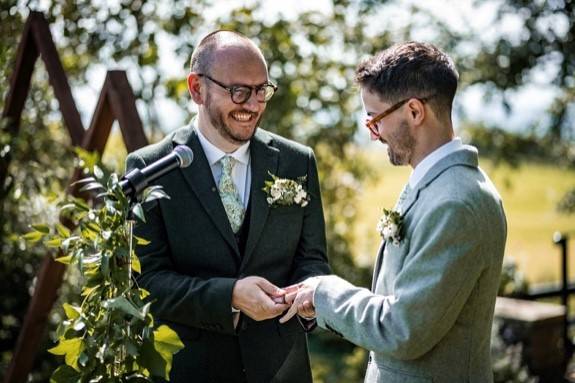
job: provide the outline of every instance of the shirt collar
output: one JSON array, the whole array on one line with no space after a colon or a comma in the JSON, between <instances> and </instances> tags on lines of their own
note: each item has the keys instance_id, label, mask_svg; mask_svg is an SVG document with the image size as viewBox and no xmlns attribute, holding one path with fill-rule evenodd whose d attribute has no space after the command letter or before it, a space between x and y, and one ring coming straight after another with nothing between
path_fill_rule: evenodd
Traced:
<instances>
[{"instance_id":1,"label":"shirt collar","mask_svg":"<svg viewBox=\"0 0 575 383\"><path fill-rule=\"evenodd\" d=\"M443 158L461 148L462 144L461 139L457 137L441 146L425 157L415 168L410 176L409 181L410 190L414 190L417 185L430 169L438 162Z\"/></svg>"},{"instance_id":2,"label":"shirt collar","mask_svg":"<svg viewBox=\"0 0 575 383\"><path fill-rule=\"evenodd\" d=\"M196 117L192 122L193 126L197 133L200 143L208 161L209 165L212 166L219 161L225 156L228 155L232 157L237 161L245 165L249 164L249 152L250 140L239 147L232 153L226 153L210 142L202 133L198 126Z\"/></svg>"}]
</instances>

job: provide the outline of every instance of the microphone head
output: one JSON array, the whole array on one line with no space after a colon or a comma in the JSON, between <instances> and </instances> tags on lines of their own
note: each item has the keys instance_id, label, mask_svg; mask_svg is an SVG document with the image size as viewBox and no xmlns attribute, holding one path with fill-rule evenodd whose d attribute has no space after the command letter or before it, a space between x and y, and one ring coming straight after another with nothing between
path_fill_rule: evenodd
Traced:
<instances>
[{"instance_id":1,"label":"microphone head","mask_svg":"<svg viewBox=\"0 0 575 383\"><path fill-rule=\"evenodd\" d=\"M194 157L192 149L185 145L180 145L176 146L173 152L174 152L178 159L180 168L185 168L189 166L193 161Z\"/></svg>"}]
</instances>

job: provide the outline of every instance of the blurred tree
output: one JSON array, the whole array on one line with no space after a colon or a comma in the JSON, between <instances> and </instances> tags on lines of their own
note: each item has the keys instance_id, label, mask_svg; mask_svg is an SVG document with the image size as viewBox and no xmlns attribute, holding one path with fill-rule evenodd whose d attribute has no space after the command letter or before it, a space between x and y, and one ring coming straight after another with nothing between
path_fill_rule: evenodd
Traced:
<instances>
[{"instance_id":1,"label":"blurred tree","mask_svg":"<svg viewBox=\"0 0 575 383\"><path fill-rule=\"evenodd\" d=\"M575 4L571 1L540 1L506 0L500 2L495 22L499 24L517 22L518 30L511 33L501 33L496 40L486 42L470 63L472 67L469 72L470 76L468 80L471 84L481 82L500 92L503 99L508 105L508 95L505 91L517 89L527 84L537 82L534 77L543 71L548 79L549 85L554 85L556 91L554 100L548 111L550 117L546 133L558 140L575 140L574 118L575 92ZM480 0L476 3L486 3L492 0Z\"/></svg>"},{"instance_id":2,"label":"blurred tree","mask_svg":"<svg viewBox=\"0 0 575 383\"><path fill-rule=\"evenodd\" d=\"M518 30L511 33L502 33L494 40L485 41L473 58L469 57L466 79L470 84L479 83L485 84L491 92L500 95L503 103L510 110L510 90L517 90L528 84L538 83L536 78L547 78L539 82L546 86L552 86L554 93L553 100L538 128L545 134L546 138L538 143L554 158L557 146L568 146L567 157L571 166L575 165L574 147L575 141L575 7L574 1L544 1L506 0L497 2L498 6L495 24L499 25L510 24L518 25ZM559 203L558 208L567 213L575 213L575 188L565 195ZM493 3L493 0L477 0L477 4Z\"/></svg>"}]
</instances>

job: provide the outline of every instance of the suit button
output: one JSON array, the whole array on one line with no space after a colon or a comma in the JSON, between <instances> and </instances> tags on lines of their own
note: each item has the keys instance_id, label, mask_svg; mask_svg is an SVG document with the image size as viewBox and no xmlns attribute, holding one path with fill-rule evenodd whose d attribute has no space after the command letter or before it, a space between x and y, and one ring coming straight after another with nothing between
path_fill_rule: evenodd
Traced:
<instances>
[{"instance_id":1,"label":"suit button","mask_svg":"<svg viewBox=\"0 0 575 383\"><path fill-rule=\"evenodd\" d=\"M216 190L216 187L212 187L211 190L212 192L216 192L217 188Z\"/></svg>"}]
</instances>

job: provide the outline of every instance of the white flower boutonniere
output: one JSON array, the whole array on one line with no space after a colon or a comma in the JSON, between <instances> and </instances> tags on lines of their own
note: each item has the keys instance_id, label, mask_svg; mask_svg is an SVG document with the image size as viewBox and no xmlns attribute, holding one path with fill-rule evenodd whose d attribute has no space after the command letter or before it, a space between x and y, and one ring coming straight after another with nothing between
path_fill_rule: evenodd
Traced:
<instances>
[{"instance_id":1,"label":"white flower boutonniere","mask_svg":"<svg viewBox=\"0 0 575 383\"><path fill-rule=\"evenodd\" d=\"M303 187L304 182L305 183L307 176L298 177L296 180L276 177L274 174L268 172L273 179L270 181L266 181L263 190L267 195L267 201L270 207L283 206L290 206L294 204L304 207L309 203L310 197L306 190Z\"/></svg>"},{"instance_id":2,"label":"white flower boutonniere","mask_svg":"<svg viewBox=\"0 0 575 383\"><path fill-rule=\"evenodd\" d=\"M398 246L401 240L400 234L403 222L403 218L398 211L394 210L383 209L383 214L380 218L377 225L377 230L385 241L389 241L391 240L394 245Z\"/></svg>"}]
</instances>

